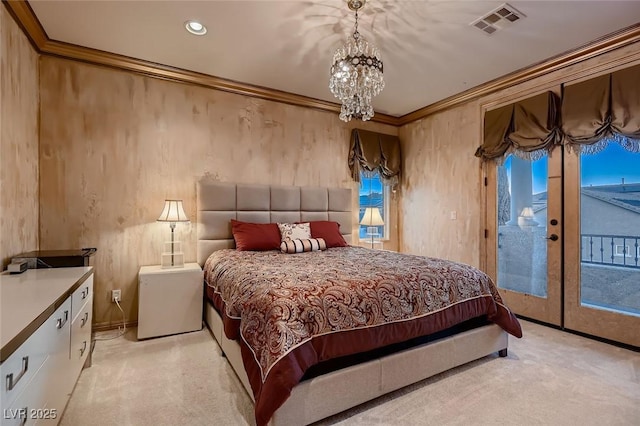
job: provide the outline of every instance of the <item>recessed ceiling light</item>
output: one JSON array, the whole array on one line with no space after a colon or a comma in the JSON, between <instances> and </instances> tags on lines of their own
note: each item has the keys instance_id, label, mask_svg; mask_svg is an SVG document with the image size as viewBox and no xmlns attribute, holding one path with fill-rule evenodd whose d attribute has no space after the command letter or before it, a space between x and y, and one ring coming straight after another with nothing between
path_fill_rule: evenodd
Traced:
<instances>
[{"instance_id":1,"label":"recessed ceiling light","mask_svg":"<svg viewBox=\"0 0 640 426\"><path fill-rule=\"evenodd\" d=\"M202 24L198 22L193 20L190 20L185 22L185 27L189 33L196 35L205 35L207 32L207 28Z\"/></svg>"}]
</instances>

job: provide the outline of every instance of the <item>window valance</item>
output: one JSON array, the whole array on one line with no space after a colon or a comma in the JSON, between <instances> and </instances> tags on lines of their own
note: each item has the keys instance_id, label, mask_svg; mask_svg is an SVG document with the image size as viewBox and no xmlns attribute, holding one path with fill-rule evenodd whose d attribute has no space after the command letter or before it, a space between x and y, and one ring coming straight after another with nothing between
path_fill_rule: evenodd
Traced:
<instances>
[{"instance_id":1,"label":"window valance","mask_svg":"<svg viewBox=\"0 0 640 426\"><path fill-rule=\"evenodd\" d=\"M601 151L605 147L607 142L613 140L619 143L626 149L633 152L640 152L640 65L628 68L564 87L562 106L562 127L565 138L564 143L579 152L594 153Z\"/></svg>"},{"instance_id":2,"label":"window valance","mask_svg":"<svg viewBox=\"0 0 640 426\"><path fill-rule=\"evenodd\" d=\"M484 142L474 154L484 160L494 159L499 161L511 153L525 159L535 160L552 150L555 145L565 144L578 152L595 153L605 148L607 143L613 141L617 142L628 151L640 152L640 64L628 68L571 85L563 87L562 99L550 91L485 113L484 122Z\"/></svg>"},{"instance_id":3,"label":"window valance","mask_svg":"<svg viewBox=\"0 0 640 426\"><path fill-rule=\"evenodd\" d=\"M348 162L352 177L356 182L360 182L360 172L367 176L378 172L383 183L390 186L396 186L399 182L401 163L401 154L399 137L395 136L358 129L352 130Z\"/></svg>"},{"instance_id":4,"label":"window valance","mask_svg":"<svg viewBox=\"0 0 640 426\"><path fill-rule=\"evenodd\" d=\"M485 160L502 158L506 154L513 153L521 158L530 159L537 159L561 143L562 138L559 123L559 97L552 92L547 92L519 102L486 112L484 122L484 143L477 150L475 155Z\"/></svg>"}]
</instances>

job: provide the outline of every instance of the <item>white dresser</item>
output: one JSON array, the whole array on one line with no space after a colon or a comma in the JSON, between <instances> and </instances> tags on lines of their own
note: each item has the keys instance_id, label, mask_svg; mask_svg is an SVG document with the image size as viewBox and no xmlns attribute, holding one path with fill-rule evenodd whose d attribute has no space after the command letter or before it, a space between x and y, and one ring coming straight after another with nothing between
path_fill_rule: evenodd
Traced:
<instances>
[{"instance_id":1,"label":"white dresser","mask_svg":"<svg viewBox=\"0 0 640 426\"><path fill-rule=\"evenodd\" d=\"M90 352L93 291L93 267L74 267L30 270L18 275L0 274L0 375L3 381L0 388L1 426L12 425L57 424Z\"/></svg>"}]
</instances>

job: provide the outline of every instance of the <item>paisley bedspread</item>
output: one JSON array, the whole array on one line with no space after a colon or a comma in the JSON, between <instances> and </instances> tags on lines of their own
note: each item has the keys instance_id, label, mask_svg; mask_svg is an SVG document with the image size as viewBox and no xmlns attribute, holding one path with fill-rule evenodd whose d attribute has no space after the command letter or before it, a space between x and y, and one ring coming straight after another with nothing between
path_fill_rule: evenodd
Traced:
<instances>
[{"instance_id":1,"label":"paisley bedspread","mask_svg":"<svg viewBox=\"0 0 640 426\"><path fill-rule=\"evenodd\" d=\"M227 338L240 340L245 366L253 389L256 402L256 419L259 424L267 423L272 414L285 400L308 368L324 360L363 351L440 331L463 321L483 315L516 337L522 337L521 328L516 318L503 303L493 282L486 274L471 266L445 260L356 247L341 247L320 251L286 255L276 251L255 252L228 250L215 251L204 266L205 280L217 309L222 313Z\"/></svg>"}]
</instances>

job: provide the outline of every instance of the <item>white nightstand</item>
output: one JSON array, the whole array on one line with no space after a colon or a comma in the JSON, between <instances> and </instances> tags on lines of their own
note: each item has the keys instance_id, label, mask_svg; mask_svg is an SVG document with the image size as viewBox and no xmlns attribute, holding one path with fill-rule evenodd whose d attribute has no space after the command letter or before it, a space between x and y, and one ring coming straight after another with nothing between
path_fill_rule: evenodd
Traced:
<instances>
[{"instance_id":1,"label":"white nightstand","mask_svg":"<svg viewBox=\"0 0 640 426\"><path fill-rule=\"evenodd\" d=\"M186 263L183 268L162 269L160 265L141 267L139 271L139 292L138 339L174 334L198 330L202 329L203 295L203 271L197 263Z\"/></svg>"}]
</instances>

